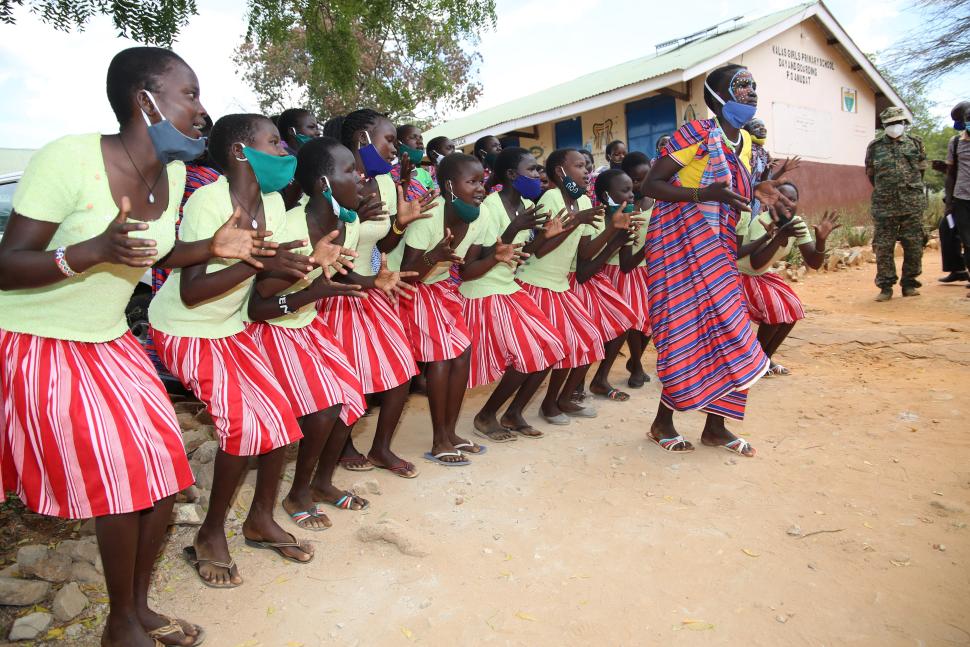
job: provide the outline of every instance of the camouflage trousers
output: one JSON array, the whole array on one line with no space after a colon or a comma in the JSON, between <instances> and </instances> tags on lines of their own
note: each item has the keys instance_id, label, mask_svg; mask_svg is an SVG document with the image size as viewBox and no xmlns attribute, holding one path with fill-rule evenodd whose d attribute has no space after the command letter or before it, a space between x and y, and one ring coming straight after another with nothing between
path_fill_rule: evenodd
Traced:
<instances>
[{"instance_id":1,"label":"camouflage trousers","mask_svg":"<svg viewBox=\"0 0 970 647\"><path fill-rule=\"evenodd\" d=\"M902 287L921 287L917 278L922 272L922 253L927 240L922 225L921 218L917 215L883 217L874 219L873 251L876 257L877 271L875 282L880 289L891 288L899 281ZM895 244L899 240L903 250L902 278L898 280L894 258Z\"/></svg>"}]
</instances>

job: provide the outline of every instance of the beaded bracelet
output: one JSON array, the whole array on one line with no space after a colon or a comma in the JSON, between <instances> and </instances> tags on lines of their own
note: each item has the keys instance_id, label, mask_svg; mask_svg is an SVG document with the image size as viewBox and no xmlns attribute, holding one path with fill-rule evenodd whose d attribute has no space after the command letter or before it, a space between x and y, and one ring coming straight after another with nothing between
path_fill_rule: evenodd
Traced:
<instances>
[{"instance_id":1,"label":"beaded bracelet","mask_svg":"<svg viewBox=\"0 0 970 647\"><path fill-rule=\"evenodd\" d=\"M694 187L692 188L693 196L692 194L693 200L693 202L697 203L701 202L699 195L699 189L698 187Z\"/></svg>"},{"instance_id":2,"label":"beaded bracelet","mask_svg":"<svg viewBox=\"0 0 970 647\"><path fill-rule=\"evenodd\" d=\"M71 268L66 259L66 247L62 246L55 250L54 258L56 266L63 275L68 278L76 276L78 273Z\"/></svg>"},{"instance_id":3,"label":"beaded bracelet","mask_svg":"<svg viewBox=\"0 0 970 647\"><path fill-rule=\"evenodd\" d=\"M422 255L422 259L425 264L430 267L434 267L436 264L429 259L429 252L426 252Z\"/></svg>"},{"instance_id":4,"label":"beaded bracelet","mask_svg":"<svg viewBox=\"0 0 970 647\"><path fill-rule=\"evenodd\" d=\"M392 230L394 234L398 235L402 235L406 232L405 231L404 229L399 229L397 225L397 220L395 219L392 224Z\"/></svg>"}]
</instances>

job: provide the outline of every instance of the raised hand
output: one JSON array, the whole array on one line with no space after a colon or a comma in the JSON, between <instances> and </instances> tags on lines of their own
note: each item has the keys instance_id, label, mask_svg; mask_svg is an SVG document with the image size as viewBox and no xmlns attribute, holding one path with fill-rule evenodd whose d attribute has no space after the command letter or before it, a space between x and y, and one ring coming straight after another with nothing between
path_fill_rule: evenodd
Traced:
<instances>
[{"instance_id":1,"label":"raised hand","mask_svg":"<svg viewBox=\"0 0 970 647\"><path fill-rule=\"evenodd\" d=\"M716 181L709 185L698 190L697 195L701 202L719 202L727 204L737 211L744 211L749 210L749 200L729 189L727 181Z\"/></svg>"},{"instance_id":2,"label":"raised hand","mask_svg":"<svg viewBox=\"0 0 970 647\"><path fill-rule=\"evenodd\" d=\"M378 193L372 193L363 198L358 205L356 210L361 223L372 220L386 220L389 216L383 201L378 200Z\"/></svg>"},{"instance_id":3,"label":"raised hand","mask_svg":"<svg viewBox=\"0 0 970 647\"><path fill-rule=\"evenodd\" d=\"M433 248L424 254L424 259L426 263L433 266L445 262L453 264L463 264L463 259L455 254L454 249L450 246L453 239L450 228L446 228L443 239Z\"/></svg>"},{"instance_id":4,"label":"raised hand","mask_svg":"<svg viewBox=\"0 0 970 647\"><path fill-rule=\"evenodd\" d=\"M521 251L523 244L507 244L502 241L501 237L497 237L494 249L494 256L497 262L508 264L513 270L523 263L530 255Z\"/></svg>"},{"instance_id":5,"label":"raised hand","mask_svg":"<svg viewBox=\"0 0 970 647\"><path fill-rule=\"evenodd\" d=\"M214 234L210 242L210 255L215 258L238 259L247 263L258 269L263 269L263 264L255 256L270 257L274 256L279 245L277 243L265 240L273 232L264 230L260 231L239 228L239 223L242 216L242 207L237 206L230 217Z\"/></svg>"},{"instance_id":6,"label":"raised hand","mask_svg":"<svg viewBox=\"0 0 970 647\"><path fill-rule=\"evenodd\" d=\"M403 187L398 184L397 189L398 210L396 218L399 229L405 228L412 222L417 220L431 217L431 210L438 204L433 201L440 195L437 191L430 192L416 200L408 201L405 199Z\"/></svg>"},{"instance_id":7,"label":"raised hand","mask_svg":"<svg viewBox=\"0 0 970 647\"><path fill-rule=\"evenodd\" d=\"M839 221L837 213L833 211L832 212L826 211L823 215L822 220L814 226L814 229L816 241L824 241L836 229L842 226Z\"/></svg>"},{"instance_id":8,"label":"raised hand","mask_svg":"<svg viewBox=\"0 0 970 647\"><path fill-rule=\"evenodd\" d=\"M605 214L605 207L600 206L571 213L567 226L573 226L598 224L602 222Z\"/></svg>"},{"instance_id":9,"label":"raised hand","mask_svg":"<svg viewBox=\"0 0 970 647\"><path fill-rule=\"evenodd\" d=\"M318 299L342 296L361 298L368 298L361 285L352 285L335 282L327 278L325 274L321 274L313 282L310 287L314 295Z\"/></svg>"},{"instance_id":10,"label":"raised hand","mask_svg":"<svg viewBox=\"0 0 970 647\"><path fill-rule=\"evenodd\" d=\"M302 248L309 243L305 240L295 240L280 244L274 256L267 259L262 265L263 270L293 277L297 279L303 279L313 268L311 258L302 254L294 253L290 250Z\"/></svg>"},{"instance_id":11,"label":"raised hand","mask_svg":"<svg viewBox=\"0 0 970 647\"><path fill-rule=\"evenodd\" d=\"M358 256L356 251L331 242L339 235L340 231L334 230L318 240L309 259L310 262L321 267L331 269L345 275L349 269L353 269L354 265L351 259Z\"/></svg>"},{"instance_id":12,"label":"raised hand","mask_svg":"<svg viewBox=\"0 0 970 647\"><path fill-rule=\"evenodd\" d=\"M610 220L610 224L611 228L618 231L621 230L628 230L632 227L634 213L623 213L627 205L627 202L623 202L618 210L613 215Z\"/></svg>"},{"instance_id":13,"label":"raised hand","mask_svg":"<svg viewBox=\"0 0 970 647\"><path fill-rule=\"evenodd\" d=\"M535 205L514 216L516 217L511 220L510 226L517 232L525 231L541 227L548 219L550 214L546 211L539 211L540 205Z\"/></svg>"},{"instance_id":14,"label":"raised hand","mask_svg":"<svg viewBox=\"0 0 970 647\"><path fill-rule=\"evenodd\" d=\"M420 276L418 272L396 272L388 269L386 254L381 254L381 261L379 270L374 279L374 283L375 287L381 290L389 297L392 302L396 302L397 297L408 299L412 299L417 288L404 280Z\"/></svg>"},{"instance_id":15,"label":"raised hand","mask_svg":"<svg viewBox=\"0 0 970 647\"><path fill-rule=\"evenodd\" d=\"M780 204L788 209L792 209L796 206L792 201L781 193L777 188L785 181L777 179L772 179L761 182L754 186L754 191L755 197L765 206L770 207L776 204Z\"/></svg>"},{"instance_id":16,"label":"raised hand","mask_svg":"<svg viewBox=\"0 0 970 647\"><path fill-rule=\"evenodd\" d=\"M795 170L800 167L800 156L795 156L790 158L786 158L782 163L778 171L773 174L772 179L780 179L787 173Z\"/></svg>"},{"instance_id":17,"label":"raised hand","mask_svg":"<svg viewBox=\"0 0 970 647\"><path fill-rule=\"evenodd\" d=\"M550 239L564 232L566 228L568 216L567 215L565 209L561 209L557 215L549 219L542 227L542 237L545 239Z\"/></svg>"},{"instance_id":18,"label":"raised hand","mask_svg":"<svg viewBox=\"0 0 970 647\"><path fill-rule=\"evenodd\" d=\"M405 154L401 156L400 163L400 173L399 186L403 187L406 190L410 183L412 175L414 171L414 165L410 160L409 156Z\"/></svg>"},{"instance_id":19,"label":"raised hand","mask_svg":"<svg viewBox=\"0 0 970 647\"><path fill-rule=\"evenodd\" d=\"M99 257L103 262L128 265L134 267L150 267L156 262L158 253L156 240L129 237L129 233L135 231L143 231L148 229L148 224L141 222L127 223L131 208L131 201L126 195L121 198L121 207L117 216L111 222L103 233L98 236L99 242Z\"/></svg>"}]
</instances>

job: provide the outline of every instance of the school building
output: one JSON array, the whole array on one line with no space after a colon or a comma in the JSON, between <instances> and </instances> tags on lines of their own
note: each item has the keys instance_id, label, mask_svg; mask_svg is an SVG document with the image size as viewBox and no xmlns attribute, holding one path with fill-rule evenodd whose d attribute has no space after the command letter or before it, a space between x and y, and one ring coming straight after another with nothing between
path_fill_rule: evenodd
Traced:
<instances>
[{"instance_id":1,"label":"school building","mask_svg":"<svg viewBox=\"0 0 970 647\"><path fill-rule=\"evenodd\" d=\"M615 139L623 140L631 151L639 149L653 158L657 139L676 130L684 121L711 116L703 100L703 81L710 71L728 62L746 65L756 78L759 98L758 114L768 128L767 148L775 158L801 155L803 167L788 176L801 187L803 211L840 206L856 206L867 201L871 190L864 172L865 149L878 127L878 112L891 105L906 107L893 88L855 44L821 1L802 4L749 21L739 18L658 45L655 54L614 66L497 106L450 120L424 133L425 142L437 135L448 136L467 152L480 136L496 135L508 145L517 144L531 150L539 159L559 147L589 148L599 164L605 163L605 145Z\"/></svg>"}]
</instances>

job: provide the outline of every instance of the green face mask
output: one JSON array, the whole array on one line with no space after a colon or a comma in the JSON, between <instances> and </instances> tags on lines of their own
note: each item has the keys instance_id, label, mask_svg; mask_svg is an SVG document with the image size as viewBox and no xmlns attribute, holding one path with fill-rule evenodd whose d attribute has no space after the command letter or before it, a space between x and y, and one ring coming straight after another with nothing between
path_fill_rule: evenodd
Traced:
<instances>
[{"instance_id":1,"label":"green face mask","mask_svg":"<svg viewBox=\"0 0 970 647\"><path fill-rule=\"evenodd\" d=\"M297 158L291 155L283 156L268 154L244 145L242 151L245 158L250 164L255 175L262 193L272 193L280 190L287 186L293 179L297 164Z\"/></svg>"},{"instance_id":2,"label":"green face mask","mask_svg":"<svg viewBox=\"0 0 970 647\"><path fill-rule=\"evenodd\" d=\"M456 197L453 197L452 204L458 217L465 223L469 223L473 222L479 217L480 211L480 207L466 202Z\"/></svg>"},{"instance_id":3,"label":"green face mask","mask_svg":"<svg viewBox=\"0 0 970 647\"><path fill-rule=\"evenodd\" d=\"M297 143L301 146L315 139L313 136L305 135L300 133L294 132L295 140L296 138Z\"/></svg>"},{"instance_id":4,"label":"green face mask","mask_svg":"<svg viewBox=\"0 0 970 647\"><path fill-rule=\"evenodd\" d=\"M323 197L329 200L333 210L339 220L348 223L357 221L358 215L356 211L343 207L336 199L333 195L329 180L326 176L323 177L327 187L323 192Z\"/></svg>"},{"instance_id":5,"label":"green face mask","mask_svg":"<svg viewBox=\"0 0 970 647\"><path fill-rule=\"evenodd\" d=\"M621 205L616 204L608 194L608 203L606 208L607 216L612 217L619 209ZM632 203L628 203L624 209L622 213L630 213L634 212L635 208Z\"/></svg>"},{"instance_id":6,"label":"green face mask","mask_svg":"<svg viewBox=\"0 0 970 647\"><path fill-rule=\"evenodd\" d=\"M405 154L413 165L418 166L424 157L425 151L421 148L413 148L402 143L400 143L398 150L399 156L403 162Z\"/></svg>"}]
</instances>

